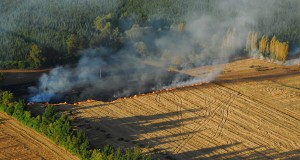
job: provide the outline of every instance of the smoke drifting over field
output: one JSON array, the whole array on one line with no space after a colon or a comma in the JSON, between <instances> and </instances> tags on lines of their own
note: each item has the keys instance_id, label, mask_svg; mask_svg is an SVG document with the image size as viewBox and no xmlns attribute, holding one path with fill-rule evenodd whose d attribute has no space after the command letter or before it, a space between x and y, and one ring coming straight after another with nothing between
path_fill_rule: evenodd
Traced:
<instances>
[{"instance_id":1,"label":"smoke drifting over field","mask_svg":"<svg viewBox=\"0 0 300 160\"><path fill-rule=\"evenodd\" d=\"M293 58L289 60L288 59L285 63L285 65L289 66L296 65L300 65L300 48L296 48L289 52L289 56L290 54ZM300 47L300 43L299 41L299 45Z\"/></svg>"},{"instance_id":2,"label":"smoke drifting over field","mask_svg":"<svg viewBox=\"0 0 300 160\"><path fill-rule=\"evenodd\" d=\"M44 102L53 99L53 96L62 96L66 93L76 90L80 90L79 99L90 98L97 98L98 95L103 96L119 97L182 85L189 85L202 82L207 82L213 80L222 70L222 68L218 68L207 73L200 77L191 77L173 72L167 73L165 69L175 68L186 69L197 66L213 65L226 63L233 57L244 50L245 42L248 32L253 30L260 17L267 17L273 14L278 6L275 1L271 0L267 1L238 0L212 1L209 7L213 8L214 12L198 12L192 9L186 13L183 20L185 23L183 32L178 32L177 25L180 23L175 23L175 27L166 30L151 26L146 27L142 27L135 25L124 33L125 45L120 51L114 51L100 46L96 49L90 49L81 51L82 56L78 63L75 67L71 67L61 66L54 69L48 74L41 77L38 87L30 89L33 95L30 102ZM142 63L145 61L155 61L161 68L156 68ZM191 9L194 5L199 6L202 4L191 4Z\"/></svg>"}]
</instances>

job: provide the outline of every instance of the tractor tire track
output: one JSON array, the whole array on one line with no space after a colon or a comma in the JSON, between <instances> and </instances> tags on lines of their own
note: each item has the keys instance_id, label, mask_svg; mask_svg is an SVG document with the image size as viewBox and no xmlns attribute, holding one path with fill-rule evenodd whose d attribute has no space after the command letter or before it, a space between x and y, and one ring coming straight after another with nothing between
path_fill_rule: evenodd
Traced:
<instances>
[{"instance_id":1,"label":"tractor tire track","mask_svg":"<svg viewBox=\"0 0 300 160\"><path fill-rule=\"evenodd\" d=\"M235 100L234 96L232 94L231 96L228 103L224 105L226 106L225 107L222 112L223 114L222 113L222 118L221 122L218 126L217 130L214 136L213 137L213 138L217 138L221 134L225 124L227 122L229 114L229 110L231 106L231 105Z\"/></svg>"},{"instance_id":2,"label":"tractor tire track","mask_svg":"<svg viewBox=\"0 0 300 160\"><path fill-rule=\"evenodd\" d=\"M221 103L211 112L210 113L207 119L203 120L205 121L201 123L195 127L193 131L194 133L188 137L185 141L175 148L174 152L177 153L179 153L184 147L195 135L196 134L202 129L202 127L209 123L216 115L216 111L217 113L221 108L222 104L226 103L225 101L221 101Z\"/></svg>"}]
</instances>

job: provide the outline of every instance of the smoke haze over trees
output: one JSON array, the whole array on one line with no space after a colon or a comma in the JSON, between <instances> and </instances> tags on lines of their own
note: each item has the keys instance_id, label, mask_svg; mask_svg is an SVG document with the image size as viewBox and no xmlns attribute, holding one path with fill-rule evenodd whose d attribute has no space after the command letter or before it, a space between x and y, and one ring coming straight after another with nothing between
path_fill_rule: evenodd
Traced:
<instances>
[{"instance_id":1,"label":"smoke haze over trees","mask_svg":"<svg viewBox=\"0 0 300 160\"><path fill-rule=\"evenodd\" d=\"M200 1L190 0L155 0L151 1L141 0L66 0L62 1L30 0L23 1L19 0L2 0L0 4L0 42L2 46L0 50L0 68L17 68L26 67L37 68L41 66L51 66L79 61L75 67L59 67L41 78L39 87L35 88L33 92L53 94L67 92L77 87L85 87L86 93L93 93L97 90L105 90L113 84L125 83L123 75L131 75L129 79L138 88L143 88L143 85L148 84L150 77L154 77L154 82L158 85L153 88L160 88L164 87L162 72L149 69L139 62L144 61L155 61L167 68L174 67L178 69L186 69L196 66L219 64L227 62L233 57L245 52L247 38L249 32L256 32L257 44L263 35L269 40L275 35L280 42L289 42L289 52L288 59L299 57L300 29L300 1L296 0L204 0ZM189 79L192 83L212 80L221 70L217 69L197 79ZM172 85L180 84L183 79L181 75L175 75L171 81ZM118 95L127 95L131 89L124 86ZM144 75L145 69L151 76Z\"/></svg>"}]
</instances>

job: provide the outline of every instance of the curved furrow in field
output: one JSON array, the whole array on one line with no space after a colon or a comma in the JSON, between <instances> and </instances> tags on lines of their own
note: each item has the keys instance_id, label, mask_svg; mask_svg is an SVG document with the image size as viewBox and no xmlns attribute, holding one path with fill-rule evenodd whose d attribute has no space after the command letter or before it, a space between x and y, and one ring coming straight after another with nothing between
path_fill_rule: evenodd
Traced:
<instances>
[{"instance_id":1,"label":"curved furrow in field","mask_svg":"<svg viewBox=\"0 0 300 160\"><path fill-rule=\"evenodd\" d=\"M225 104L225 108L224 106L222 112L223 112L222 116L222 120L220 124L219 123L218 128L214 136L212 137L214 138L218 137L221 134L225 124L226 123L228 119L229 113L230 108L235 99L234 96L231 96L228 102L228 103Z\"/></svg>"},{"instance_id":2,"label":"curved furrow in field","mask_svg":"<svg viewBox=\"0 0 300 160\"><path fill-rule=\"evenodd\" d=\"M292 127L287 125L292 125L295 123L299 123L300 121L299 116L300 118L300 115L297 113L293 112L288 109L285 108L289 106L285 106L279 107L278 106L280 103L280 101L278 105L278 101L275 101L271 100L266 102L267 99L268 101L268 97L266 97L262 94L258 94L260 93L256 91L252 91L256 93L256 94L251 95L251 97L250 97L248 92L243 93L243 94L242 98L249 101L250 102L254 102L261 107L266 110L266 111L269 116L265 116L268 118L270 118L274 120L275 121L279 121L279 118L285 118L286 123L284 125L282 124L278 124L282 126L280 127L289 128L294 128ZM271 115L276 115L274 114L283 114L280 116L273 116ZM247 89L248 91L250 90L248 89Z\"/></svg>"},{"instance_id":3,"label":"curved furrow in field","mask_svg":"<svg viewBox=\"0 0 300 160\"><path fill-rule=\"evenodd\" d=\"M192 130L195 131L195 134L194 134L190 136L182 143L174 150L175 153L179 153L186 144L194 137L197 132L201 130L201 128L205 126L207 124L216 116L216 112L218 112L222 107L223 103L225 103L225 104L229 102L221 102L215 109L211 111L207 119L205 119L205 121L199 124Z\"/></svg>"},{"instance_id":4,"label":"curved furrow in field","mask_svg":"<svg viewBox=\"0 0 300 160\"><path fill-rule=\"evenodd\" d=\"M248 104L243 106L248 106L252 108L252 112L251 114L253 117L256 113L258 115L255 117L262 119L264 122L265 123L267 122L271 124L271 123L285 121L285 123L280 123L276 124L276 126L280 126L284 129L292 133L290 134L300 132L297 130L295 130L295 125L289 127L285 126L286 124L291 123L289 119L288 122L286 118L291 118L284 113L282 112L277 112L272 109L273 108L269 106L244 95L241 95L240 98L242 98L242 102L248 102ZM289 141L291 140L284 138L287 136L283 136L280 138L278 138L278 140L282 139L286 139L283 141L286 141L295 146L293 147L300 147L296 145L295 145L293 141ZM296 119L295 123L298 124L296 123L300 124ZM237 106L242 106L242 104L241 104ZM250 101L246 101L245 99L249 100ZM267 133L269 132L267 131L266 131Z\"/></svg>"},{"instance_id":5,"label":"curved furrow in field","mask_svg":"<svg viewBox=\"0 0 300 160\"><path fill-rule=\"evenodd\" d=\"M239 93L238 93L239 95L241 94ZM229 104L228 106L230 106Z\"/></svg>"}]
</instances>

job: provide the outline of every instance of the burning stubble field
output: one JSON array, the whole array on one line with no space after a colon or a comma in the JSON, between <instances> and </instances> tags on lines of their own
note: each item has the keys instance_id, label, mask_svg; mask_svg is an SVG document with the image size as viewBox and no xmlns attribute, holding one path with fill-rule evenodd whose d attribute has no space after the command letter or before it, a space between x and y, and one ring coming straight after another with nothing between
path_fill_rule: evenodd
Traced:
<instances>
[{"instance_id":1,"label":"burning stubble field","mask_svg":"<svg viewBox=\"0 0 300 160\"><path fill-rule=\"evenodd\" d=\"M11 69L13 70L0 70L0 73L3 73L4 77L3 83L2 81L0 84L0 88L3 90L8 90L13 93L17 97L23 97L28 95L28 87L35 86L38 81L38 80L42 75L43 74L48 72L49 70L50 69L38 70L16 70Z\"/></svg>"},{"instance_id":2,"label":"burning stubble field","mask_svg":"<svg viewBox=\"0 0 300 160\"><path fill-rule=\"evenodd\" d=\"M28 128L14 119L8 116L1 112L0 115L0 160L25 159L62 159L77 160L78 158L73 156L68 152L55 144L47 138L32 130Z\"/></svg>"},{"instance_id":3,"label":"burning stubble field","mask_svg":"<svg viewBox=\"0 0 300 160\"><path fill-rule=\"evenodd\" d=\"M154 155L163 159L200 159L204 158L219 159L275 159L300 158L300 69L296 66L287 67L259 60L246 59L226 64L223 73L214 82L144 95L140 95L116 100L112 102L88 101L67 107L69 115L73 120L75 126L85 129L93 147L100 147L106 144L128 147L138 145L148 153L159 153ZM180 71L193 76L198 76L204 72L202 68ZM66 109L66 104L57 108Z\"/></svg>"}]
</instances>

